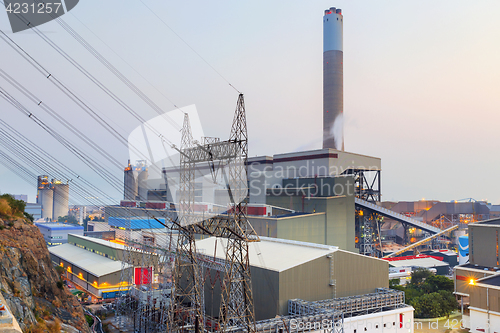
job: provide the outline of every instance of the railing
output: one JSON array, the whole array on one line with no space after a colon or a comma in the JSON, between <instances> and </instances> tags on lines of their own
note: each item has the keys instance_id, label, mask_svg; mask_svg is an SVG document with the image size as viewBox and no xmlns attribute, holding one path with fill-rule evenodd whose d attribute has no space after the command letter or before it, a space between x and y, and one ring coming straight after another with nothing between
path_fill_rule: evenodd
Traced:
<instances>
[{"instance_id":1,"label":"railing","mask_svg":"<svg viewBox=\"0 0 500 333\"><path fill-rule=\"evenodd\" d=\"M391 307L397 307L404 306L405 297L404 292L385 288L378 288L376 293L347 297L318 301L306 301L298 299L289 300L288 305L289 314L294 315L308 315L332 310L341 312L345 314L364 311L369 311Z\"/></svg>"}]
</instances>

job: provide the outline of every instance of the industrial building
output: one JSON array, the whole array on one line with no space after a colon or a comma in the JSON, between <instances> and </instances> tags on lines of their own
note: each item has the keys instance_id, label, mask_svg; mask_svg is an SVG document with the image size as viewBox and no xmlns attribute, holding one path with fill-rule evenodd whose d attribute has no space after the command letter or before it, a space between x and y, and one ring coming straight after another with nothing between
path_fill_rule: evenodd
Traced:
<instances>
[{"instance_id":1,"label":"industrial building","mask_svg":"<svg viewBox=\"0 0 500 333\"><path fill-rule=\"evenodd\" d=\"M342 250L337 247L265 237L261 237L261 242L250 243L249 259L251 268L252 284L257 332L279 332L288 330L292 332L320 331L329 329L333 332L381 332L413 332L413 307L404 304L404 292L388 289L388 263L380 259L368 257ZM198 260L203 263L205 311L210 316L218 316L221 289L220 270L225 264L225 257L222 250L227 240L214 237L197 241ZM338 330L323 325L333 322L338 324Z\"/></svg>"},{"instance_id":2,"label":"industrial building","mask_svg":"<svg viewBox=\"0 0 500 333\"><path fill-rule=\"evenodd\" d=\"M385 258L389 263L390 267L402 268L406 267L410 267L414 270L420 268L424 268L433 272L438 275L450 275L450 266L447 262L443 261L443 258L434 256L426 255L422 254L422 255L409 256L389 258Z\"/></svg>"},{"instance_id":3,"label":"industrial building","mask_svg":"<svg viewBox=\"0 0 500 333\"><path fill-rule=\"evenodd\" d=\"M384 207L389 208L396 212L417 218L423 222L437 225L441 223L446 225L444 227L451 223L461 223L465 224L490 219L499 216L499 206L490 204L484 201L476 201L470 198L470 201L460 201L442 202L435 200L406 201L396 202L384 202Z\"/></svg>"},{"instance_id":4,"label":"industrial building","mask_svg":"<svg viewBox=\"0 0 500 333\"><path fill-rule=\"evenodd\" d=\"M498 301L500 296L499 292L500 270L499 240L500 226L500 218L480 222L474 223L468 225L469 252L469 263L458 265L454 269L455 294L459 297L462 307L462 312L466 319L467 328L470 328L470 332L488 332L488 328L500 328L500 310Z\"/></svg>"},{"instance_id":5,"label":"industrial building","mask_svg":"<svg viewBox=\"0 0 500 333\"><path fill-rule=\"evenodd\" d=\"M337 247L265 237L261 237L261 242L249 243L249 258L251 267L252 285L256 320L270 319L278 315L286 315L288 311L288 300L297 298L309 301L317 301L339 297L362 295L373 292L378 288L388 288L388 262L380 259L368 257L342 250ZM221 281L217 279L218 271L210 269L211 278L205 281L205 304L207 315L218 316L219 310ZM225 255L222 250L225 246L226 239L210 238L196 241L197 251L209 258L225 259Z\"/></svg>"},{"instance_id":6,"label":"industrial building","mask_svg":"<svg viewBox=\"0 0 500 333\"><path fill-rule=\"evenodd\" d=\"M41 205L41 218L47 221L57 221L59 217L67 216L69 211L69 184L63 184L60 180L54 179L50 181L48 175L38 176L38 182L37 203Z\"/></svg>"},{"instance_id":7,"label":"industrial building","mask_svg":"<svg viewBox=\"0 0 500 333\"><path fill-rule=\"evenodd\" d=\"M26 203L25 212L33 216L35 222L36 221L42 218L42 205L37 203Z\"/></svg>"},{"instance_id":8,"label":"industrial building","mask_svg":"<svg viewBox=\"0 0 500 333\"><path fill-rule=\"evenodd\" d=\"M128 287L121 284L121 278L122 270L132 269L123 264L120 260L123 256L124 247L119 244L83 236L69 235L68 243L63 245L49 248L51 259L54 264L65 268L64 278L90 294L94 300L103 299L115 298L118 293L126 292Z\"/></svg>"},{"instance_id":9,"label":"industrial building","mask_svg":"<svg viewBox=\"0 0 500 333\"><path fill-rule=\"evenodd\" d=\"M68 241L69 234L79 235L83 235L84 229L82 226L79 226L61 223L54 222L48 222L44 223L34 223L39 229L43 236L46 243L49 247L64 244L66 244Z\"/></svg>"},{"instance_id":10,"label":"industrial building","mask_svg":"<svg viewBox=\"0 0 500 333\"><path fill-rule=\"evenodd\" d=\"M148 187L147 183L148 177L148 169L145 161L143 160L137 161L135 165L131 165L129 159L128 166L124 170L124 200L147 200L148 196Z\"/></svg>"},{"instance_id":11,"label":"industrial building","mask_svg":"<svg viewBox=\"0 0 500 333\"><path fill-rule=\"evenodd\" d=\"M248 162L249 196L249 204L265 204L307 214L292 214L280 216L258 217L250 216L251 224L259 235L337 246L345 250L359 252L356 237L355 196L362 194L363 188L361 175L377 179L381 174L381 159L329 149L322 149L297 153L281 154L249 158ZM378 181L374 186L370 187L371 195L376 196L380 189Z\"/></svg>"}]
</instances>

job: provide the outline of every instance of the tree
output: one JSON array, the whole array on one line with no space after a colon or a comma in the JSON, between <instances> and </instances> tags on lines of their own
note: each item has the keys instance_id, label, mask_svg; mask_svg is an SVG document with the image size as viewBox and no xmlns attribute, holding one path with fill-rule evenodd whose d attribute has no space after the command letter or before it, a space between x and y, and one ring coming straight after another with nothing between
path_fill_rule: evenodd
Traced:
<instances>
[{"instance_id":1,"label":"tree","mask_svg":"<svg viewBox=\"0 0 500 333\"><path fill-rule=\"evenodd\" d=\"M427 269L423 268L419 268L415 270L414 270L411 275L411 284L417 287L419 287L423 284L426 279L433 275L433 273Z\"/></svg>"},{"instance_id":2,"label":"tree","mask_svg":"<svg viewBox=\"0 0 500 333\"><path fill-rule=\"evenodd\" d=\"M71 215L67 216L59 216L58 218L58 222L63 223L79 224L78 223L77 218Z\"/></svg>"},{"instance_id":3,"label":"tree","mask_svg":"<svg viewBox=\"0 0 500 333\"><path fill-rule=\"evenodd\" d=\"M34 217L33 215L26 212L24 212L24 216L30 221L33 223L34 221Z\"/></svg>"},{"instance_id":4,"label":"tree","mask_svg":"<svg viewBox=\"0 0 500 333\"><path fill-rule=\"evenodd\" d=\"M23 218L26 204L23 200L16 200L12 195L8 194L4 194L0 196L0 201L4 202L0 206L0 215L1 215L7 218L19 217Z\"/></svg>"},{"instance_id":5,"label":"tree","mask_svg":"<svg viewBox=\"0 0 500 333\"><path fill-rule=\"evenodd\" d=\"M452 280L444 276L436 275L432 275L425 279L425 280L423 284L422 285L422 290L427 293L429 293L441 291L446 291L453 292L454 290L454 284Z\"/></svg>"},{"instance_id":6,"label":"tree","mask_svg":"<svg viewBox=\"0 0 500 333\"><path fill-rule=\"evenodd\" d=\"M453 294L454 284L452 280L444 276L434 275L429 270L420 268L413 271L411 282L405 286L396 285L390 283L391 289L401 290L405 292L405 297L406 303L412 305L415 310L415 318L435 318L450 315L452 311L458 308L458 304Z\"/></svg>"},{"instance_id":7,"label":"tree","mask_svg":"<svg viewBox=\"0 0 500 333\"><path fill-rule=\"evenodd\" d=\"M393 287L401 285L400 284L400 279L396 278L394 279L390 279L389 282L389 288L393 288Z\"/></svg>"},{"instance_id":8,"label":"tree","mask_svg":"<svg viewBox=\"0 0 500 333\"><path fill-rule=\"evenodd\" d=\"M452 293L448 291L440 291L422 295L412 300L411 304L415 310L415 318L434 318L438 317L449 316L453 310L457 309L458 304Z\"/></svg>"}]
</instances>

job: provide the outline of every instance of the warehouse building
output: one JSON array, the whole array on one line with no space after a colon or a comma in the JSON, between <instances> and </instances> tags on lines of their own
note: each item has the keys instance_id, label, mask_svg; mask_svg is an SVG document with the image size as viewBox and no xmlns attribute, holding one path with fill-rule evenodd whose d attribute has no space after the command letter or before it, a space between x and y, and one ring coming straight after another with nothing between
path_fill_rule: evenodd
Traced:
<instances>
[{"instance_id":1,"label":"warehouse building","mask_svg":"<svg viewBox=\"0 0 500 333\"><path fill-rule=\"evenodd\" d=\"M49 222L45 223L34 223L39 229L43 236L47 246L55 246L67 243L69 234L83 235L84 229L82 226L79 226L61 223L56 223Z\"/></svg>"},{"instance_id":2,"label":"warehouse building","mask_svg":"<svg viewBox=\"0 0 500 333\"><path fill-rule=\"evenodd\" d=\"M457 252L447 249L440 249L442 250L437 250L423 251L420 253L424 254L431 255L430 256L442 258L443 261L449 264L450 267L452 268L459 264L458 260L458 256Z\"/></svg>"},{"instance_id":3,"label":"warehouse building","mask_svg":"<svg viewBox=\"0 0 500 333\"><path fill-rule=\"evenodd\" d=\"M470 303L469 307L470 315L470 326L471 332L496 332L500 331L500 274L496 274L494 275L479 279L472 285L473 290L470 294Z\"/></svg>"},{"instance_id":4,"label":"warehouse building","mask_svg":"<svg viewBox=\"0 0 500 333\"><path fill-rule=\"evenodd\" d=\"M487 327L500 327L500 310L498 301L500 294L498 293L500 277L499 261L500 263L499 246L500 220L498 218L470 224L468 225L469 251L469 263L455 266L454 271L455 293L459 298L466 327L470 328L470 332L487 332ZM467 310L467 302L469 305Z\"/></svg>"},{"instance_id":5,"label":"warehouse building","mask_svg":"<svg viewBox=\"0 0 500 333\"><path fill-rule=\"evenodd\" d=\"M68 243L58 246L49 249L53 263L65 268L64 278L90 294L94 300L111 299L132 289L133 294L142 294L138 288L145 284L150 287L153 282L157 288L160 281L161 270L159 266L160 258L154 254L146 253L137 248L132 250L120 239L107 240L98 238L69 234ZM125 258L127 263L122 262Z\"/></svg>"},{"instance_id":6,"label":"warehouse building","mask_svg":"<svg viewBox=\"0 0 500 333\"><path fill-rule=\"evenodd\" d=\"M389 262L390 267L402 268L406 267L410 267L414 270L419 268L423 268L431 271L438 275L448 275L450 272L450 267L448 263L444 261L441 257L436 257L428 255L420 254L421 255L388 258L384 258Z\"/></svg>"},{"instance_id":7,"label":"warehouse building","mask_svg":"<svg viewBox=\"0 0 500 333\"><path fill-rule=\"evenodd\" d=\"M61 266L65 269L64 278L90 294L93 300L115 298L119 293L128 291L128 286L120 284L122 269L132 269L123 264L120 260L123 256L124 246L106 241L85 236L69 235L67 244L49 248L51 259L55 265Z\"/></svg>"},{"instance_id":8,"label":"warehouse building","mask_svg":"<svg viewBox=\"0 0 500 333\"><path fill-rule=\"evenodd\" d=\"M297 298L307 301L317 301L341 297L361 295L374 292L378 288L388 288L388 262L380 259L365 256L342 250L337 247L280 239L261 237L261 242L249 243L249 259L251 267L252 285L256 320L273 318L277 315L286 315L288 311L288 300ZM210 276L205 283L205 310L208 315L217 317L219 312L220 296L222 282L219 277L222 273L205 267ZM225 247L226 240L212 237L195 242L201 257L225 259L223 251L215 251Z\"/></svg>"}]
</instances>

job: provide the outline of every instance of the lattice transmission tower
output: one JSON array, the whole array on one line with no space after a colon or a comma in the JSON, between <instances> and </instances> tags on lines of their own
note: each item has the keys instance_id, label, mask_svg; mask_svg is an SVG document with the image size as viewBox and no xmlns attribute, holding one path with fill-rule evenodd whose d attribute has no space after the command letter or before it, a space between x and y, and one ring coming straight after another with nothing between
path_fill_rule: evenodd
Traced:
<instances>
[{"instance_id":1,"label":"lattice transmission tower","mask_svg":"<svg viewBox=\"0 0 500 333\"><path fill-rule=\"evenodd\" d=\"M255 332L255 321L248 252L248 243L260 240L247 220L247 201L248 189L247 174L248 140L245 109L243 94L239 94L238 100L229 139L225 141L215 138L205 138L200 143L193 140L190 127L188 115L185 115L180 150L180 197L178 205L179 218L175 223L178 233L178 237L174 275L170 331L179 332L193 331L198 332L203 330L205 324L202 267L198 262L195 240L195 234L207 235L227 239L225 274L222 292L219 320L219 330L225 331L229 330ZM198 208L200 203L196 201L196 183L197 169L200 164L208 165L213 182L222 181L230 203L219 212L214 208L213 216L206 217Z\"/></svg>"}]
</instances>

